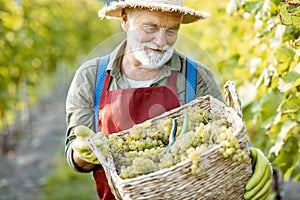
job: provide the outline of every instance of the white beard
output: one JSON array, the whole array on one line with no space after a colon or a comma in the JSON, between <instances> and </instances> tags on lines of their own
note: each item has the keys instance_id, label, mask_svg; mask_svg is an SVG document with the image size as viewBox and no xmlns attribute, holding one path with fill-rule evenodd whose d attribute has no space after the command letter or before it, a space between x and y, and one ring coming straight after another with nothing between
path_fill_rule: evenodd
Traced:
<instances>
[{"instance_id":1,"label":"white beard","mask_svg":"<svg viewBox=\"0 0 300 200\"><path fill-rule=\"evenodd\" d=\"M160 47L155 44L151 42L139 43L141 42L137 41L134 37L128 37L133 39L130 39L128 41L132 49L132 51L136 59L142 64L141 68L148 69L158 69L162 67L172 56L175 48L175 42L172 46L166 45L164 47ZM164 51L165 52L161 54L152 52L148 53L147 52L145 48L151 48L151 49Z\"/></svg>"}]
</instances>

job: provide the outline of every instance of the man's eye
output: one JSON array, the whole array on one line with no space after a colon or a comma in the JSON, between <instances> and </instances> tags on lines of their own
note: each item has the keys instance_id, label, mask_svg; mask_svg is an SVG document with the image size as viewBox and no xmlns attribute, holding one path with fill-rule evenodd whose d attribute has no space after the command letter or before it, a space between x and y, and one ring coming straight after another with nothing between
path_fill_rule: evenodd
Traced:
<instances>
[{"instance_id":1,"label":"man's eye","mask_svg":"<svg viewBox=\"0 0 300 200\"><path fill-rule=\"evenodd\" d=\"M160 29L158 27L148 26L144 26L143 29L146 33L154 33L158 31Z\"/></svg>"},{"instance_id":2,"label":"man's eye","mask_svg":"<svg viewBox=\"0 0 300 200\"><path fill-rule=\"evenodd\" d=\"M172 36L176 35L178 31L173 29L168 29L167 28L166 33L168 36Z\"/></svg>"}]
</instances>

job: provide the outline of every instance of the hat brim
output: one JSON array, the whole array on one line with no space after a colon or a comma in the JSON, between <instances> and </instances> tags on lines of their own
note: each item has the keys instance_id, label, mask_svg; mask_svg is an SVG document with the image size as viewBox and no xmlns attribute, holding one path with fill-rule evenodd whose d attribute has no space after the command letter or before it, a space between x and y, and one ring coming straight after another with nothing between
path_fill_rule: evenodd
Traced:
<instances>
[{"instance_id":1,"label":"hat brim","mask_svg":"<svg viewBox=\"0 0 300 200\"><path fill-rule=\"evenodd\" d=\"M120 19L122 16L122 10L126 8L148 9L150 10L157 11L168 12L177 13L183 16L182 23L183 24L187 24L195 22L210 17L210 14L206 12L199 11L185 7L181 6L163 4L153 3L144 3L146 2L141 3L135 2L136 3L120 2L112 2L109 6L105 6L101 9L98 11L98 15L101 19L106 18L115 18Z\"/></svg>"}]
</instances>

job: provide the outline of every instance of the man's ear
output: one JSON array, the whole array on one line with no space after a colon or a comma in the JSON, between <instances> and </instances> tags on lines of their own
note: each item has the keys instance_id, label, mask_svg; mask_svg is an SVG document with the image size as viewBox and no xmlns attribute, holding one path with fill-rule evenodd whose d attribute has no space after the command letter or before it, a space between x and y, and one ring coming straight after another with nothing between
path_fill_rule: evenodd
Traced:
<instances>
[{"instance_id":1,"label":"man's ear","mask_svg":"<svg viewBox=\"0 0 300 200\"><path fill-rule=\"evenodd\" d=\"M124 11L122 12L121 23L122 29L126 32L128 32L129 28L129 24L131 24L129 22L127 13L124 12Z\"/></svg>"}]
</instances>

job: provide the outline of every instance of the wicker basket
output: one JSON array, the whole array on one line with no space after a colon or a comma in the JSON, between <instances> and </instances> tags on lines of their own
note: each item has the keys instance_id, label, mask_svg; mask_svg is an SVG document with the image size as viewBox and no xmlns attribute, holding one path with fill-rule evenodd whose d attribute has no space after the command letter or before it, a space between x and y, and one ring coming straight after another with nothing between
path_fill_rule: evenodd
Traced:
<instances>
[{"instance_id":1,"label":"wicker basket","mask_svg":"<svg viewBox=\"0 0 300 200\"><path fill-rule=\"evenodd\" d=\"M252 172L251 161L241 163L232 161L231 159L225 159L219 152L220 146L215 146L204 153L201 157L201 166L206 169L199 175L192 175L190 167L192 161L185 161L169 168L160 170L146 175L142 175L134 178L126 179L120 178L115 169L113 160L110 154L106 160L97 149L92 140L87 141L102 164L105 170L109 184L113 193L118 200L158 200L175 199L196 200L203 199L207 200L212 199L228 199L232 200L243 199L244 189L246 183L251 176ZM227 82L225 85L225 98L230 107L210 96L201 97L187 104L163 114L155 118L151 119L151 123L154 124L167 117L175 118L181 115L185 108L191 106L197 106L208 110L212 113L226 119L229 125L236 129L234 133L238 140L242 149L248 148L248 141L245 126L243 122L240 103L235 90L235 86L233 82ZM128 130L117 133L120 135L128 134ZM234 103L235 110L231 107Z\"/></svg>"}]
</instances>

